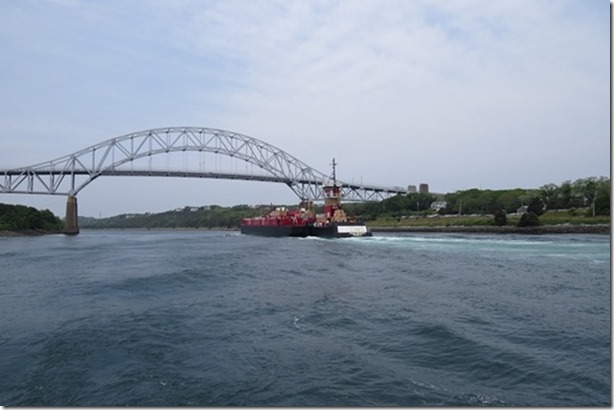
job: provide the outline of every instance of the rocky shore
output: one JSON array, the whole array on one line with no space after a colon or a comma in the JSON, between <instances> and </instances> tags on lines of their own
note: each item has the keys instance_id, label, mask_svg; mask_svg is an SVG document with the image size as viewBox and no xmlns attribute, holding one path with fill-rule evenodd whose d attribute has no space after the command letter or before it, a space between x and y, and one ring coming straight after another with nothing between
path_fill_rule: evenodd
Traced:
<instances>
[{"instance_id":1,"label":"rocky shore","mask_svg":"<svg viewBox=\"0 0 614 410\"><path fill-rule=\"evenodd\" d=\"M383 227L371 226L370 229L374 232L431 232L454 233L497 233L528 234L611 234L611 224L595 224L591 225L587 224L576 225L568 224L562 224L560 225L548 225L528 227L506 226L409 226Z\"/></svg>"}]
</instances>

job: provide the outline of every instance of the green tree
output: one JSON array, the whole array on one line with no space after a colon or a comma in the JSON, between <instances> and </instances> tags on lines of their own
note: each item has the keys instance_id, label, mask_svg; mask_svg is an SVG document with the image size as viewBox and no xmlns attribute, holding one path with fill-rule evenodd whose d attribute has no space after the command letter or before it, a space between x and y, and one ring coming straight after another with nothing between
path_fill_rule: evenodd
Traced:
<instances>
[{"instance_id":1,"label":"green tree","mask_svg":"<svg viewBox=\"0 0 614 410\"><path fill-rule=\"evenodd\" d=\"M53 231L61 229L63 225L60 219L55 216L48 210L40 211L32 207L28 207L21 205L14 205L0 204L0 230L22 231L29 230L44 230Z\"/></svg>"},{"instance_id":2,"label":"green tree","mask_svg":"<svg viewBox=\"0 0 614 410\"><path fill-rule=\"evenodd\" d=\"M459 199L461 195L461 191L457 191L453 193L447 193L444 197L445 202L446 200L446 204L445 213L450 214L458 214L459 212L459 208L460 204Z\"/></svg>"},{"instance_id":3,"label":"green tree","mask_svg":"<svg viewBox=\"0 0 614 410\"><path fill-rule=\"evenodd\" d=\"M433 195L426 193L412 193L407 195L409 205L407 209L413 211L423 211L428 210L431 204L435 201L435 197Z\"/></svg>"},{"instance_id":4,"label":"green tree","mask_svg":"<svg viewBox=\"0 0 614 410\"><path fill-rule=\"evenodd\" d=\"M410 205L410 200L407 195L398 194L382 201L382 210L389 213L393 214L398 214L409 209Z\"/></svg>"},{"instance_id":5,"label":"green tree","mask_svg":"<svg viewBox=\"0 0 614 410\"><path fill-rule=\"evenodd\" d=\"M604 196L606 195L602 196L598 196L594 202L595 206L594 211L595 211L595 215L610 215L611 213L611 199L610 195Z\"/></svg>"},{"instance_id":6,"label":"green tree","mask_svg":"<svg viewBox=\"0 0 614 410\"><path fill-rule=\"evenodd\" d=\"M544 210L544 203L540 197L536 196L530 199L528 204L527 211L534 214L538 216L542 215L545 211Z\"/></svg>"},{"instance_id":7,"label":"green tree","mask_svg":"<svg viewBox=\"0 0 614 410\"><path fill-rule=\"evenodd\" d=\"M551 183L545 185L540 188L540 196L545 204L545 205L548 210L557 209L562 209L565 207L562 202L561 197L560 188L556 185Z\"/></svg>"},{"instance_id":8,"label":"green tree","mask_svg":"<svg viewBox=\"0 0 614 410\"><path fill-rule=\"evenodd\" d=\"M601 215L608 215L610 211L611 186L610 179L605 177L602 177L594 179L594 194L591 199L592 216Z\"/></svg>"},{"instance_id":9,"label":"green tree","mask_svg":"<svg viewBox=\"0 0 614 410\"><path fill-rule=\"evenodd\" d=\"M507 225L507 215L505 211L501 210L494 214L494 224L497 226L503 226Z\"/></svg>"},{"instance_id":10,"label":"green tree","mask_svg":"<svg viewBox=\"0 0 614 410\"><path fill-rule=\"evenodd\" d=\"M564 181L561 185L559 189L559 198L561 202L562 209L568 208L572 208L577 207L582 205L575 202L574 194L574 190L573 190L571 181Z\"/></svg>"},{"instance_id":11,"label":"green tree","mask_svg":"<svg viewBox=\"0 0 614 410\"><path fill-rule=\"evenodd\" d=\"M522 189L516 188L518 189L506 190L500 191L498 202L502 208L508 213L515 213L517 209L521 206L522 199L521 198L525 195L526 191Z\"/></svg>"},{"instance_id":12,"label":"green tree","mask_svg":"<svg viewBox=\"0 0 614 410\"><path fill-rule=\"evenodd\" d=\"M535 226L539 225L539 218L535 213L531 212L526 212L528 213L523 214L520 219L517 226L522 227Z\"/></svg>"},{"instance_id":13,"label":"green tree","mask_svg":"<svg viewBox=\"0 0 614 410\"><path fill-rule=\"evenodd\" d=\"M479 206L480 210L479 214L494 214L498 212L501 208L501 206L498 199L499 195L498 191L489 190L485 190L481 192L479 198L480 204Z\"/></svg>"}]
</instances>

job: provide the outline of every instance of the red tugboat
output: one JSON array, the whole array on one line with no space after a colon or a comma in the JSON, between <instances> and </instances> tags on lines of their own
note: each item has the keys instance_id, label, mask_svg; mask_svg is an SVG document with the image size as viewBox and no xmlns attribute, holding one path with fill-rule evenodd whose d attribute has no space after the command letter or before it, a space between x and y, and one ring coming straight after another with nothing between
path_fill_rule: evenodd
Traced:
<instances>
[{"instance_id":1,"label":"red tugboat","mask_svg":"<svg viewBox=\"0 0 614 410\"><path fill-rule=\"evenodd\" d=\"M355 219L349 219L341 207L341 187L336 184L336 163L333 158L333 176L331 181L324 186L325 201L323 214L314 215L311 203L302 203L299 210L288 210L283 207L277 208L265 216L252 218L244 218L241 223L241 233L249 235L272 236L286 236L303 237L312 236L332 238L373 236L364 223Z\"/></svg>"}]
</instances>

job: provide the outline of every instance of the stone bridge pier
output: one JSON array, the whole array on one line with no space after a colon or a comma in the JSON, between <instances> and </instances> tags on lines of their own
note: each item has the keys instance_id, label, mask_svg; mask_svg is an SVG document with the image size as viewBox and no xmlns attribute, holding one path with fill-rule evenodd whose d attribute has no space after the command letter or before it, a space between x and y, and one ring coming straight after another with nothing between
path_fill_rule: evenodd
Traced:
<instances>
[{"instance_id":1,"label":"stone bridge pier","mask_svg":"<svg viewBox=\"0 0 614 410\"><path fill-rule=\"evenodd\" d=\"M78 215L77 200L76 196L70 195L67 197L66 212L64 234L69 235L77 235L79 232L78 219Z\"/></svg>"}]
</instances>

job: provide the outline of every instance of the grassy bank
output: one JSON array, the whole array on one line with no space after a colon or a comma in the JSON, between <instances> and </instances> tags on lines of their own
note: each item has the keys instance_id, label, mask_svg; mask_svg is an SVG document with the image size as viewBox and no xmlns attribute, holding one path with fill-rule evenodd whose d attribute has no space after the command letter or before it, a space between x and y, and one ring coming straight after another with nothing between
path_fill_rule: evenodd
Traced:
<instances>
[{"instance_id":1,"label":"grassy bank","mask_svg":"<svg viewBox=\"0 0 614 410\"><path fill-rule=\"evenodd\" d=\"M392 228L396 229L425 227L430 228L453 227L490 227L497 228L494 224L494 219L492 215L465 216L449 216L432 215L424 217L409 217L404 219L394 218L379 218L368 223L372 229L385 229ZM583 213L569 212L547 212L538 218L541 227L561 225L583 226L590 225L610 225L610 216L587 216ZM520 215L509 215L507 218L507 225L502 228L506 229L516 227L520 219Z\"/></svg>"}]
</instances>

